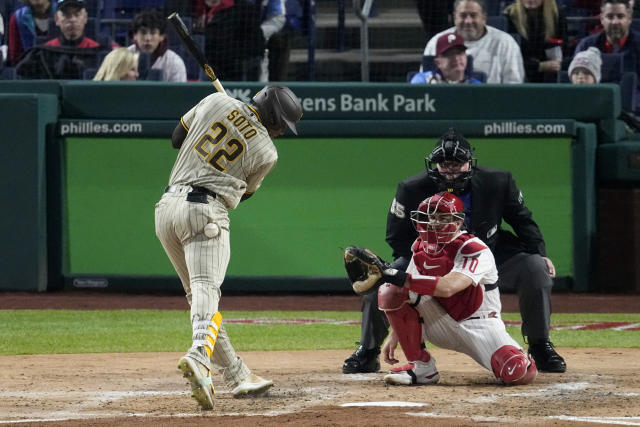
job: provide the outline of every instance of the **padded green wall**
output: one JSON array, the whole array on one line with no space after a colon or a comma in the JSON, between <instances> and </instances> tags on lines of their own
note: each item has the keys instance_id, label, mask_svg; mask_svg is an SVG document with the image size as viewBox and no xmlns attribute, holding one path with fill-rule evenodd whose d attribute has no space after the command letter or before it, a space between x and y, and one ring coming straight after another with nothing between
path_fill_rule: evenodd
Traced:
<instances>
[{"instance_id":1,"label":"padded green wall","mask_svg":"<svg viewBox=\"0 0 640 427\"><path fill-rule=\"evenodd\" d=\"M231 212L231 259L228 274L248 276L343 276L342 249L351 243L368 246L389 259L390 251L384 240L387 210L394 195L397 182L424 169L423 158L436 141L434 136L427 139L338 139L284 139L276 141L280 157L277 167L266 179L256 195ZM173 270L155 236L153 207L165 187L177 151L173 150L168 139L122 139L66 138L66 150L69 274L85 274L174 275ZM511 170L545 236L549 254L554 261L560 275L572 275L572 247L570 138L488 139L472 138L480 164Z\"/></svg>"}]
</instances>

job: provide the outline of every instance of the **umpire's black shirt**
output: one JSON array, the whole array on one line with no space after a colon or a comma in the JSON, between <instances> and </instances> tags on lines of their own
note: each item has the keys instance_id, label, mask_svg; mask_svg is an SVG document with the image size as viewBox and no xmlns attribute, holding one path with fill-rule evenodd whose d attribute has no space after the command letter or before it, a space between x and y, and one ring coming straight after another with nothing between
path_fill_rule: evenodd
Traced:
<instances>
[{"instance_id":1,"label":"umpire's black shirt","mask_svg":"<svg viewBox=\"0 0 640 427\"><path fill-rule=\"evenodd\" d=\"M471 212L465 204L466 213L471 217L469 232L478 237L490 247L499 265L517 253L522 251L546 256L545 245L541 232L530 211L524 204L522 194L517 187L510 172L486 167L476 166L471 179ZM389 211L387 221L386 240L393 250L394 260L400 257L411 260L411 245L418 236L409 215L422 201L438 192L437 184L424 171L408 178L398 184L396 194ZM517 236L501 227L502 219L511 226Z\"/></svg>"}]
</instances>

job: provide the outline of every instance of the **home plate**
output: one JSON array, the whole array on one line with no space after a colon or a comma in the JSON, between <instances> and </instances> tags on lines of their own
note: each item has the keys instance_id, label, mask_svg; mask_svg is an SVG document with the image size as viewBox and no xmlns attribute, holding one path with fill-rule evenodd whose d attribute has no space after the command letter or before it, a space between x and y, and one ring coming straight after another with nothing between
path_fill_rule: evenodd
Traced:
<instances>
[{"instance_id":1,"label":"home plate","mask_svg":"<svg viewBox=\"0 0 640 427\"><path fill-rule=\"evenodd\" d=\"M409 402L393 401L384 401L380 402L360 402L346 403L339 405L342 407L421 407L426 405L423 403Z\"/></svg>"}]
</instances>

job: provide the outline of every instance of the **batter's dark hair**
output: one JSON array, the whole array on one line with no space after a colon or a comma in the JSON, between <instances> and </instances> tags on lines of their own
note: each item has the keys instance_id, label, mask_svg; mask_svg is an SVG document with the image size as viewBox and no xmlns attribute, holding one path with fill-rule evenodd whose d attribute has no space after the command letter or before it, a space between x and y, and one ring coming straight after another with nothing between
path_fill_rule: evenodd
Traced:
<instances>
[{"instance_id":1,"label":"batter's dark hair","mask_svg":"<svg viewBox=\"0 0 640 427\"><path fill-rule=\"evenodd\" d=\"M165 34L166 26L166 21L162 13L158 11L153 9L148 8L143 10L134 16L131 22L130 28L132 33L136 33L140 28L157 29L159 30L161 34Z\"/></svg>"}]
</instances>

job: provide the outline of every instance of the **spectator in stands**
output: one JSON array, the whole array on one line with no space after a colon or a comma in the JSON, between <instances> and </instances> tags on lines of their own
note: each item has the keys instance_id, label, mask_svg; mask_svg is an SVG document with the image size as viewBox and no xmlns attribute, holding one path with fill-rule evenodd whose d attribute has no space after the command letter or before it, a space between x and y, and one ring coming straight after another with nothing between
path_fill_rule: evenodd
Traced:
<instances>
[{"instance_id":1,"label":"spectator in stands","mask_svg":"<svg viewBox=\"0 0 640 427\"><path fill-rule=\"evenodd\" d=\"M630 29L632 17L632 12L629 0L602 0L600 18L603 30L598 33L588 36L579 41L575 51L577 53L585 50L589 47L594 46L598 48L602 53L620 53L624 55L624 63L626 71L637 71L640 64L640 33Z\"/></svg>"},{"instance_id":2,"label":"spectator in stands","mask_svg":"<svg viewBox=\"0 0 640 427\"><path fill-rule=\"evenodd\" d=\"M8 37L8 61L9 65L14 66L17 64L22 53L36 45L36 37L50 36L50 19L55 17L57 4L55 0L26 0L26 4L15 11L11 16L7 33Z\"/></svg>"},{"instance_id":3,"label":"spectator in stands","mask_svg":"<svg viewBox=\"0 0 640 427\"><path fill-rule=\"evenodd\" d=\"M491 26L486 25L485 0L455 0L454 7L454 21L455 27L450 28L436 35L428 42L424 51L424 55L435 55L437 40L443 34L456 32L464 38L468 54L473 57L474 70L484 72L487 76L487 83L523 83L525 76L522 56L519 46L512 36Z\"/></svg>"},{"instance_id":4,"label":"spectator in stands","mask_svg":"<svg viewBox=\"0 0 640 427\"><path fill-rule=\"evenodd\" d=\"M138 62L139 54L131 51L125 48L118 48L111 51L104 59L93 80L98 81L130 81L137 80L139 76L138 69Z\"/></svg>"},{"instance_id":5,"label":"spectator in stands","mask_svg":"<svg viewBox=\"0 0 640 427\"><path fill-rule=\"evenodd\" d=\"M436 70L430 71L420 72L413 76L410 83L436 83L465 83L478 84L482 82L466 74L466 70L468 61L464 41L461 36L454 33L442 34L437 40L436 49L436 55L434 59Z\"/></svg>"},{"instance_id":6,"label":"spectator in stands","mask_svg":"<svg viewBox=\"0 0 640 427\"><path fill-rule=\"evenodd\" d=\"M84 0L58 0L55 16L55 23L60 29L60 35L56 38L50 40L45 43L46 46L67 46L79 48L99 48L99 43L85 35L85 28L88 21L88 15L86 9Z\"/></svg>"},{"instance_id":7,"label":"spectator in stands","mask_svg":"<svg viewBox=\"0 0 640 427\"><path fill-rule=\"evenodd\" d=\"M204 28L211 22L215 13L233 6L234 2L233 0L194 0L192 5L193 27L195 32L204 32Z\"/></svg>"},{"instance_id":8,"label":"spectator in stands","mask_svg":"<svg viewBox=\"0 0 640 427\"><path fill-rule=\"evenodd\" d=\"M526 79L529 82L557 82L557 73L561 70L564 42L567 37L567 23L563 12L558 7L555 0L516 0L504 10L509 22L508 33L517 33L521 36L520 46L524 62Z\"/></svg>"},{"instance_id":9,"label":"spectator in stands","mask_svg":"<svg viewBox=\"0 0 640 427\"><path fill-rule=\"evenodd\" d=\"M135 53L144 52L151 54L152 69L161 69L164 74L163 80L174 82L186 82L187 80L185 63L181 57L175 52L169 49L168 41L166 37L166 20L162 14L158 11L150 9L145 9L133 17L131 24L131 32L135 43L127 48Z\"/></svg>"},{"instance_id":10,"label":"spectator in stands","mask_svg":"<svg viewBox=\"0 0 640 427\"><path fill-rule=\"evenodd\" d=\"M589 47L588 49L575 55L569 66L568 72L572 84L592 84L599 83L601 78L601 69L602 61L600 51L595 47Z\"/></svg>"},{"instance_id":11,"label":"spectator in stands","mask_svg":"<svg viewBox=\"0 0 640 427\"><path fill-rule=\"evenodd\" d=\"M56 38L47 41L44 46L34 47L25 53L16 67L18 75L24 78L61 79L81 79L85 68L96 68L98 64L99 43L85 35L85 27L88 21L88 17L84 0L58 0L55 18L56 25L60 28L60 35ZM107 50L113 46L107 46Z\"/></svg>"},{"instance_id":12,"label":"spectator in stands","mask_svg":"<svg viewBox=\"0 0 640 427\"><path fill-rule=\"evenodd\" d=\"M205 55L211 63L220 79L228 81L256 81L260 78L261 63L265 53L266 41L261 27L262 19L262 2L251 3L247 0L234 0L234 5L217 12L207 24L205 30Z\"/></svg>"}]
</instances>

